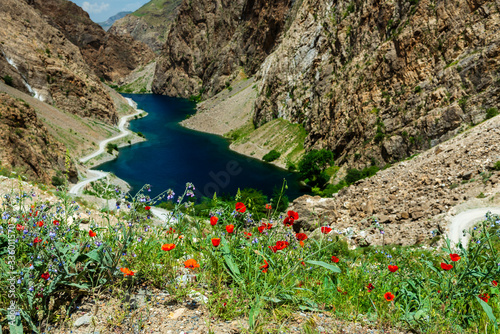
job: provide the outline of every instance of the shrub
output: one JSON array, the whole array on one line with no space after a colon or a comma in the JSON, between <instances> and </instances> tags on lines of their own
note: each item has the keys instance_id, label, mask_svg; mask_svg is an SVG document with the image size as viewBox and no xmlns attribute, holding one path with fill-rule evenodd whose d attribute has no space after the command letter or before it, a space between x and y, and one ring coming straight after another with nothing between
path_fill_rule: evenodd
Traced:
<instances>
[{"instance_id":1,"label":"shrub","mask_svg":"<svg viewBox=\"0 0 500 334\"><path fill-rule=\"evenodd\" d=\"M106 147L107 152L108 154L112 154L114 150L118 151L118 147L117 144L109 143L108 143Z\"/></svg>"},{"instance_id":2,"label":"shrub","mask_svg":"<svg viewBox=\"0 0 500 334\"><path fill-rule=\"evenodd\" d=\"M5 84L10 85L8 86L13 86L13 78L9 75L5 75L2 79L4 80Z\"/></svg>"},{"instance_id":3,"label":"shrub","mask_svg":"<svg viewBox=\"0 0 500 334\"><path fill-rule=\"evenodd\" d=\"M65 185L66 182L64 178L65 177L59 176L54 175L52 178L52 185L56 187L59 187Z\"/></svg>"},{"instance_id":4,"label":"shrub","mask_svg":"<svg viewBox=\"0 0 500 334\"><path fill-rule=\"evenodd\" d=\"M277 151L273 149L268 153L265 155L264 155L262 159L267 162L271 162L274 161L279 158L281 154Z\"/></svg>"},{"instance_id":5,"label":"shrub","mask_svg":"<svg viewBox=\"0 0 500 334\"><path fill-rule=\"evenodd\" d=\"M498 109L496 108L488 108L486 112L486 119L489 119L494 117L498 115L499 113Z\"/></svg>"},{"instance_id":6,"label":"shrub","mask_svg":"<svg viewBox=\"0 0 500 334\"><path fill-rule=\"evenodd\" d=\"M494 170L500 171L500 160L495 163L493 169L494 167Z\"/></svg>"}]
</instances>

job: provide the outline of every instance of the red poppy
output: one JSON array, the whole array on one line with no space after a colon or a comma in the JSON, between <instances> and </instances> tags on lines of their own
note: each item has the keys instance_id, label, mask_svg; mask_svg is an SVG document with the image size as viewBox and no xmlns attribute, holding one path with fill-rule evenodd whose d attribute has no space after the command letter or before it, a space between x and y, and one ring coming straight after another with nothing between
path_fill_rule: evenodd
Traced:
<instances>
[{"instance_id":1,"label":"red poppy","mask_svg":"<svg viewBox=\"0 0 500 334\"><path fill-rule=\"evenodd\" d=\"M38 293L34 296L37 298L43 298L43 293Z\"/></svg>"},{"instance_id":2,"label":"red poppy","mask_svg":"<svg viewBox=\"0 0 500 334\"><path fill-rule=\"evenodd\" d=\"M390 292L386 292L384 295L384 297L387 301L391 301L393 300L395 296Z\"/></svg>"},{"instance_id":3,"label":"red poppy","mask_svg":"<svg viewBox=\"0 0 500 334\"><path fill-rule=\"evenodd\" d=\"M259 234L260 232L262 234L266 228L266 226L262 225L258 227Z\"/></svg>"},{"instance_id":4,"label":"red poppy","mask_svg":"<svg viewBox=\"0 0 500 334\"><path fill-rule=\"evenodd\" d=\"M388 267L389 271L393 273L397 271L399 269L398 266L394 265L389 265Z\"/></svg>"},{"instance_id":5,"label":"red poppy","mask_svg":"<svg viewBox=\"0 0 500 334\"><path fill-rule=\"evenodd\" d=\"M491 282L494 287L497 287L498 284L497 281L494 280Z\"/></svg>"},{"instance_id":6,"label":"red poppy","mask_svg":"<svg viewBox=\"0 0 500 334\"><path fill-rule=\"evenodd\" d=\"M305 262L303 261L301 261L301 265L304 266L305 266Z\"/></svg>"},{"instance_id":7,"label":"red poppy","mask_svg":"<svg viewBox=\"0 0 500 334\"><path fill-rule=\"evenodd\" d=\"M367 285L367 289L369 293L374 289L374 285L373 287L372 283L370 283Z\"/></svg>"},{"instance_id":8,"label":"red poppy","mask_svg":"<svg viewBox=\"0 0 500 334\"><path fill-rule=\"evenodd\" d=\"M271 249L273 252L274 253L278 252L277 251L277 250L276 246L268 246L270 250Z\"/></svg>"},{"instance_id":9,"label":"red poppy","mask_svg":"<svg viewBox=\"0 0 500 334\"><path fill-rule=\"evenodd\" d=\"M188 260L184 262L185 266L185 268L192 268L190 269L198 268L200 267L196 260L192 259L188 259Z\"/></svg>"},{"instance_id":10,"label":"red poppy","mask_svg":"<svg viewBox=\"0 0 500 334\"><path fill-rule=\"evenodd\" d=\"M331 259L332 262L337 263L339 262L339 260L336 256L332 256Z\"/></svg>"},{"instance_id":11,"label":"red poppy","mask_svg":"<svg viewBox=\"0 0 500 334\"><path fill-rule=\"evenodd\" d=\"M243 232L246 238L246 239L250 239L250 238L252 235L252 233L248 232Z\"/></svg>"},{"instance_id":12,"label":"red poppy","mask_svg":"<svg viewBox=\"0 0 500 334\"><path fill-rule=\"evenodd\" d=\"M219 238L212 238L211 241L214 247L218 247L220 244L221 239Z\"/></svg>"},{"instance_id":13,"label":"red poppy","mask_svg":"<svg viewBox=\"0 0 500 334\"><path fill-rule=\"evenodd\" d=\"M304 233L298 233L297 232L296 237L298 241L303 241L307 239L308 238L306 234Z\"/></svg>"},{"instance_id":14,"label":"red poppy","mask_svg":"<svg viewBox=\"0 0 500 334\"><path fill-rule=\"evenodd\" d=\"M162 245L161 249L164 251L169 251L175 248L176 247L175 244L166 244Z\"/></svg>"},{"instance_id":15,"label":"red poppy","mask_svg":"<svg viewBox=\"0 0 500 334\"><path fill-rule=\"evenodd\" d=\"M218 221L218 217L214 216L213 215L210 219L210 223L213 227L214 226L216 225Z\"/></svg>"},{"instance_id":16,"label":"red poppy","mask_svg":"<svg viewBox=\"0 0 500 334\"><path fill-rule=\"evenodd\" d=\"M89 236L91 237L95 237L96 235L96 233L94 231L90 230L89 231Z\"/></svg>"},{"instance_id":17,"label":"red poppy","mask_svg":"<svg viewBox=\"0 0 500 334\"><path fill-rule=\"evenodd\" d=\"M264 223L263 225L266 225L267 229L272 229L272 224L269 223L267 224Z\"/></svg>"},{"instance_id":18,"label":"red poppy","mask_svg":"<svg viewBox=\"0 0 500 334\"><path fill-rule=\"evenodd\" d=\"M36 244L41 242L43 240L41 238L37 237L36 236L33 242L35 246Z\"/></svg>"},{"instance_id":19,"label":"red poppy","mask_svg":"<svg viewBox=\"0 0 500 334\"><path fill-rule=\"evenodd\" d=\"M287 212L288 217L294 220L300 219L299 218L299 217L298 213L290 210L290 211Z\"/></svg>"},{"instance_id":20,"label":"red poppy","mask_svg":"<svg viewBox=\"0 0 500 334\"><path fill-rule=\"evenodd\" d=\"M129 276L134 276L134 272L130 270L127 268L120 268L120 270L123 274L124 272L124 277Z\"/></svg>"},{"instance_id":21,"label":"red poppy","mask_svg":"<svg viewBox=\"0 0 500 334\"><path fill-rule=\"evenodd\" d=\"M243 213L246 211L246 206L241 202L237 202L235 206L235 210L238 212Z\"/></svg>"},{"instance_id":22,"label":"red poppy","mask_svg":"<svg viewBox=\"0 0 500 334\"><path fill-rule=\"evenodd\" d=\"M447 271L453 268L453 265L444 263L441 263L440 265L442 269Z\"/></svg>"},{"instance_id":23,"label":"red poppy","mask_svg":"<svg viewBox=\"0 0 500 334\"><path fill-rule=\"evenodd\" d=\"M145 209L145 210L149 210L152 208L150 206L146 206Z\"/></svg>"},{"instance_id":24,"label":"red poppy","mask_svg":"<svg viewBox=\"0 0 500 334\"><path fill-rule=\"evenodd\" d=\"M479 298L483 300L483 301L487 303L490 297L488 294L482 294L478 295Z\"/></svg>"},{"instance_id":25,"label":"red poppy","mask_svg":"<svg viewBox=\"0 0 500 334\"><path fill-rule=\"evenodd\" d=\"M42 221L38 221L36 224L40 227L42 227L44 224L44 222Z\"/></svg>"},{"instance_id":26,"label":"red poppy","mask_svg":"<svg viewBox=\"0 0 500 334\"><path fill-rule=\"evenodd\" d=\"M282 250L288 247L289 243L286 241L277 241L275 246L277 250Z\"/></svg>"},{"instance_id":27,"label":"red poppy","mask_svg":"<svg viewBox=\"0 0 500 334\"><path fill-rule=\"evenodd\" d=\"M268 262L264 259L264 264L258 268L261 269L263 273L267 273L267 271L269 267L269 266Z\"/></svg>"},{"instance_id":28,"label":"red poppy","mask_svg":"<svg viewBox=\"0 0 500 334\"><path fill-rule=\"evenodd\" d=\"M233 233L234 229L234 225L230 224L232 225L228 225L225 227L227 232L229 233Z\"/></svg>"},{"instance_id":29,"label":"red poppy","mask_svg":"<svg viewBox=\"0 0 500 334\"><path fill-rule=\"evenodd\" d=\"M47 280L50 278L50 274L47 272L41 274L41 278Z\"/></svg>"},{"instance_id":30,"label":"red poppy","mask_svg":"<svg viewBox=\"0 0 500 334\"><path fill-rule=\"evenodd\" d=\"M267 210L271 210L272 208L272 206L270 204L266 204L265 207Z\"/></svg>"},{"instance_id":31,"label":"red poppy","mask_svg":"<svg viewBox=\"0 0 500 334\"><path fill-rule=\"evenodd\" d=\"M53 223L53 224L57 226L61 223L57 220L54 220Z\"/></svg>"},{"instance_id":32,"label":"red poppy","mask_svg":"<svg viewBox=\"0 0 500 334\"><path fill-rule=\"evenodd\" d=\"M450 257L453 262L455 262L461 259L461 257L457 254L449 254Z\"/></svg>"},{"instance_id":33,"label":"red poppy","mask_svg":"<svg viewBox=\"0 0 500 334\"><path fill-rule=\"evenodd\" d=\"M331 232L332 228L331 227L323 226L322 228L321 226L321 231L323 234L327 234Z\"/></svg>"},{"instance_id":34,"label":"red poppy","mask_svg":"<svg viewBox=\"0 0 500 334\"><path fill-rule=\"evenodd\" d=\"M18 225L17 223L16 228L18 231L22 231L26 228L25 227L19 224Z\"/></svg>"},{"instance_id":35,"label":"red poppy","mask_svg":"<svg viewBox=\"0 0 500 334\"><path fill-rule=\"evenodd\" d=\"M286 217L283 222L284 225L288 227L291 226L293 226L294 220L289 217Z\"/></svg>"}]
</instances>

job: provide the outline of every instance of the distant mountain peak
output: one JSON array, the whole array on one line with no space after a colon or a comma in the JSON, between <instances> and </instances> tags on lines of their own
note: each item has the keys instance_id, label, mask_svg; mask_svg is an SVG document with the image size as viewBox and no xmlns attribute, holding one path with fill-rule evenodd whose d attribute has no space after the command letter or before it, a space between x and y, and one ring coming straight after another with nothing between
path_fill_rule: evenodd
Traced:
<instances>
[{"instance_id":1,"label":"distant mountain peak","mask_svg":"<svg viewBox=\"0 0 500 334\"><path fill-rule=\"evenodd\" d=\"M124 17L129 14L134 13L130 11L122 11L124 12L120 12L108 18L106 21L98 23L102 28L106 31L112 26L114 22Z\"/></svg>"}]
</instances>

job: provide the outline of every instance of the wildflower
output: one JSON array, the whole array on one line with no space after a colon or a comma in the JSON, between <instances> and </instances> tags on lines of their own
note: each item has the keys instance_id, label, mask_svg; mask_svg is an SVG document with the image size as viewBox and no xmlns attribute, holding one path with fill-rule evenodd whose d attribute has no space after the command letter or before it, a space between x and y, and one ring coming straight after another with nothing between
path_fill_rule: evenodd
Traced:
<instances>
[{"instance_id":1,"label":"wildflower","mask_svg":"<svg viewBox=\"0 0 500 334\"><path fill-rule=\"evenodd\" d=\"M293 225L295 220L297 220L299 217L298 213L290 210L291 211L288 211L287 216L284 220L283 223L285 226L289 226L288 227Z\"/></svg>"},{"instance_id":2,"label":"wildflower","mask_svg":"<svg viewBox=\"0 0 500 334\"><path fill-rule=\"evenodd\" d=\"M449 254L449 255L451 259L451 261L455 262L461 259L461 257L457 254Z\"/></svg>"},{"instance_id":3,"label":"wildflower","mask_svg":"<svg viewBox=\"0 0 500 334\"><path fill-rule=\"evenodd\" d=\"M145 206L144 210L145 208L145 210L149 210L152 208L149 206Z\"/></svg>"},{"instance_id":4,"label":"wildflower","mask_svg":"<svg viewBox=\"0 0 500 334\"><path fill-rule=\"evenodd\" d=\"M487 303L490 297L488 294L481 294L477 296L482 300Z\"/></svg>"},{"instance_id":5,"label":"wildflower","mask_svg":"<svg viewBox=\"0 0 500 334\"><path fill-rule=\"evenodd\" d=\"M494 287L497 287L498 284L497 281L494 280L491 282Z\"/></svg>"},{"instance_id":6,"label":"wildflower","mask_svg":"<svg viewBox=\"0 0 500 334\"><path fill-rule=\"evenodd\" d=\"M246 238L246 239L250 239L250 238L252 235L252 233L248 232L243 232Z\"/></svg>"},{"instance_id":7,"label":"wildflower","mask_svg":"<svg viewBox=\"0 0 500 334\"><path fill-rule=\"evenodd\" d=\"M54 225L59 226L60 222L58 220L54 220L53 223Z\"/></svg>"},{"instance_id":8,"label":"wildflower","mask_svg":"<svg viewBox=\"0 0 500 334\"><path fill-rule=\"evenodd\" d=\"M322 228L321 226L321 231L323 234L327 234L331 232L332 228L331 227L323 226Z\"/></svg>"},{"instance_id":9,"label":"wildflower","mask_svg":"<svg viewBox=\"0 0 500 334\"><path fill-rule=\"evenodd\" d=\"M230 224L231 225L227 225L226 228L225 226L227 233L233 233L234 229L234 225Z\"/></svg>"},{"instance_id":10,"label":"wildflower","mask_svg":"<svg viewBox=\"0 0 500 334\"><path fill-rule=\"evenodd\" d=\"M337 263L339 262L339 260L336 256L332 256L331 259L332 262Z\"/></svg>"},{"instance_id":11,"label":"wildflower","mask_svg":"<svg viewBox=\"0 0 500 334\"><path fill-rule=\"evenodd\" d=\"M218 217L214 216L213 215L210 219L210 223L213 227L214 226L216 225L218 221Z\"/></svg>"},{"instance_id":12,"label":"wildflower","mask_svg":"<svg viewBox=\"0 0 500 334\"><path fill-rule=\"evenodd\" d=\"M241 202L237 202L235 206L235 210L240 213L244 213L246 210L246 206Z\"/></svg>"},{"instance_id":13,"label":"wildflower","mask_svg":"<svg viewBox=\"0 0 500 334\"><path fill-rule=\"evenodd\" d=\"M308 238L306 234L304 233L297 233L296 235L296 239L299 241L303 241L307 239Z\"/></svg>"},{"instance_id":14,"label":"wildflower","mask_svg":"<svg viewBox=\"0 0 500 334\"><path fill-rule=\"evenodd\" d=\"M95 237L96 235L96 233L94 231L90 230L89 231L89 236L91 237Z\"/></svg>"},{"instance_id":15,"label":"wildflower","mask_svg":"<svg viewBox=\"0 0 500 334\"><path fill-rule=\"evenodd\" d=\"M124 277L129 276L134 276L134 272L127 268L120 268L120 270L123 274L124 272Z\"/></svg>"},{"instance_id":16,"label":"wildflower","mask_svg":"<svg viewBox=\"0 0 500 334\"><path fill-rule=\"evenodd\" d=\"M393 300L395 296L390 292L386 292L384 295L384 297L387 301L391 301Z\"/></svg>"},{"instance_id":17,"label":"wildflower","mask_svg":"<svg viewBox=\"0 0 500 334\"><path fill-rule=\"evenodd\" d=\"M389 271L393 273L397 271L399 269L398 266L394 265L389 265L388 267Z\"/></svg>"},{"instance_id":18,"label":"wildflower","mask_svg":"<svg viewBox=\"0 0 500 334\"><path fill-rule=\"evenodd\" d=\"M196 260L192 259L188 259L188 260L184 262L185 268L192 268L190 269L198 268L200 267Z\"/></svg>"},{"instance_id":19,"label":"wildflower","mask_svg":"<svg viewBox=\"0 0 500 334\"><path fill-rule=\"evenodd\" d=\"M262 234L266 228L266 226L262 225L258 227L259 234L260 232Z\"/></svg>"},{"instance_id":20,"label":"wildflower","mask_svg":"<svg viewBox=\"0 0 500 334\"><path fill-rule=\"evenodd\" d=\"M161 249L164 251L169 251L175 248L177 246L174 244L166 244L162 245Z\"/></svg>"},{"instance_id":21,"label":"wildflower","mask_svg":"<svg viewBox=\"0 0 500 334\"><path fill-rule=\"evenodd\" d=\"M299 241L300 246L303 247L304 247L305 243L303 241Z\"/></svg>"},{"instance_id":22,"label":"wildflower","mask_svg":"<svg viewBox=\"0 0 500 334\"><path fill-rule=\"evenodd\" d=\"M277 250L282 250L288 247L289 243L286 241L277 241L275 246Z\"/></svg>"},{"instance_id":23,"label":"wildflower","mask_svg":"<svg viewBox=\"0 0 500 334\"><path fill-rule=\"evenodd\" d=\"M453 265L444 263L441 263L440 265L442 269L447 271L453 268Z\"/></svg>"},{"instance_id":24,"label":"wildflower","mask_svg":"<svg viewBox=\"0 0 500 334\"><path fill-rule=\"evenodd\" d=\"M374 289L374 287L372 283L370 283L367 285L367 289L369 293Z\"/></svg>"},{"instance_id":25,"label":"wildflower","mask_svg":"<svg viewBox=\"0 0 500 334\"><path fill-rule=\"evenodd\" d=\"M47 280L50 278L50 274L47 272L43 273L42 272L41 277L42 279Z\"/></svg>"},{"instance_id":26,"label":"wildflower","mask_svg":"<svg viewBox=\"0 0 500 334\"><path fill-rule=\"evenodd\" d=\"M36 224L40 227L42 227L44 224L44 222L42 221L38 221Z\"/></svg>"},{"instance_id":27,"label":"wildflower","mask_svg":"<svg viewBox=\"0 0 500 334\"><path fill-rule=\"evenodd\" d=\"M265 207L265 209L270 210L272 209L272 206L270 204L266 204Z\"/></svg>"},{"instance_id":28,"label":"wildflower","mask_svg":"<svg viewBox=\"0 0 500 334\"><path fill-rule=\"evenodd\" d=\"M36 244L41 242L43 240L41 238L37 237L36 236L33 242L35 246Z\"/></svg>"},{"instance_id":29,"label":"wildflower","mask_svg":"<svg viewBox=\"0 0 500 334\"><path fill-rule=\"evenodd\" d=\"M305 267L305 262L303 261L301 261L301 265Z\"/></svg>"},{"instance_id":30,"label":"wildflower","mask_svg":"<svg viewBox=\"0 0 500 334\"><path fill-rule=\"evenodd\" d=\"M269 267L269 266L268 262L264 259L264 264L258 268L261 269L263 273L267 273L267 271Z\"/></svg>"},{"instance_id":31,"label":"wildflower","mask_svg":"<svg viewBox=\"0 0 500 334\"><path fill-rule=\"evenodd\" d=\"M16 224L16 228L18 231L22 231L26 228L25 227L19 224Z\"/></svg>"},{"instance_id":32,"label":"wildflower","mask_svg":"<svg viewBox=\"0 0 500 334\"><path fill-rule=\"evenodd\" d=\"M270 250L271 249L273 252L274 253L278 252L277 251L277 250L276 246L268 246Z\"/></svg>"},{"instance_id":33,"label":"wildflower","mask_svg":"<svg viewBox=\"0 0 500 334\"><path fill-rule=\"evenodd\" d=\"M218 247L220 244L221 239L219 238L212 238L211 241L214 247Z\"/></svg>"}]
</instances>

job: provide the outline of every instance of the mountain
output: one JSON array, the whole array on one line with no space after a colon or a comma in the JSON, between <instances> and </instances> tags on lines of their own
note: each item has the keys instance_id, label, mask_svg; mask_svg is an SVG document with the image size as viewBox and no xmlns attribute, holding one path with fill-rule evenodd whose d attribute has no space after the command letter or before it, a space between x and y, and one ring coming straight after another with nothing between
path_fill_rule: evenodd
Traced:
<instances>
[{"instance_id":1,"label":"mountain","mask_svg":"<svg viewBox=\"0 0 500 334\"><path fill-rule=\"evenodd\" d=\"M120 12L113 16L112 16L106 20L107 21L96 23L98 24L106 31L110 30L109 29L115 22L116 21L122 18L131 13L133 12L129 11L123 11L125 12Z\"/></svg>"},{"instance_id":2,"label":"mountain","mask_svg":"<svg viewBox=\"0 0 500 334\"><path fill-rule=\"evenodd\" d=\"M336 163L360 168L374 163L383 166L434 146L455 135L466 126L480 122L500 105L500 83L499 76L500 36L497 32L500 25L498 5L493 0L435 2L414 0L391 3L369 2L334 2L323 0L297 1L258 1L222 2L220 6L204 0L184 0L159 59L153 84L153 92L175 96L193 96L210 97L229 86L242 71L248 76L255 76L257 96L253 104L253 123L257 128L277 118L304 125L307 134L304 145L307 150L325 148L334 152Z\"/></svg>"},{"instance_id":3,"label":"mountain","mask_svg":"<svg viewBox=\"0 0 500 334\"><path fill-rule=\"evenodd\" d=\"M117 20L109 30L110 33L120 36L131 36L137 40L146 43L154 52L159 52L165 43L172 23L176 17L178 8L182 0L152 0L131 14Z\"/></svg>"}]
</instances>

